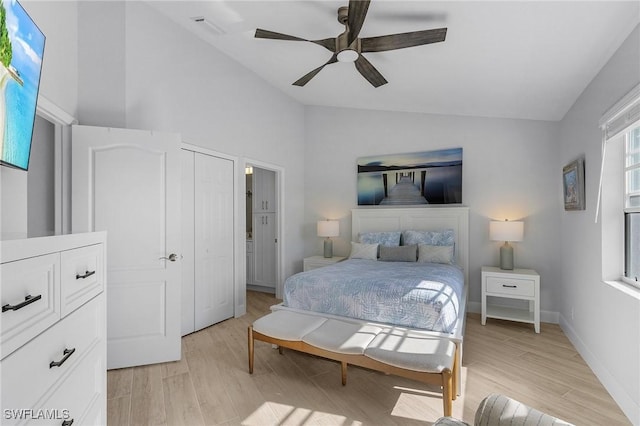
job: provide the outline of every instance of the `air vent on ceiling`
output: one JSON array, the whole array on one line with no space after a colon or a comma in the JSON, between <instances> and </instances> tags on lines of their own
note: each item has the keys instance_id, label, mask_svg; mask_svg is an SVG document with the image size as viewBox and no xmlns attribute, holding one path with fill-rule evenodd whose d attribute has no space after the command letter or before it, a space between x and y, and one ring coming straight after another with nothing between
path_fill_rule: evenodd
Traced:
<instances>
[{"instance_id":1,"label":"air vent on ceiling","mask_svg":"<svg viewBox=\"0 0 640 426\"><path fill-rule=\"evenodd\" d=\"M210 20L202 16L198 16L190 18L192 20L203 28L212 33L216 35L221 35L226 33L225 30L218 25L214 23Z\"/></svg>"}]
</instances>

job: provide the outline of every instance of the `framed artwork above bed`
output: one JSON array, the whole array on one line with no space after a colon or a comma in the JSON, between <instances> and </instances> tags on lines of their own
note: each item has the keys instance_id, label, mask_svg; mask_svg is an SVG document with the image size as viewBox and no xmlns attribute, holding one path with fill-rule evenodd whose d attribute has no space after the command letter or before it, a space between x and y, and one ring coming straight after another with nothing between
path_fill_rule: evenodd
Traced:
<instances>
[{"instance_id":1,"label":"framed artwork above bed","mask_svg":"<svg viewBox=\"0 0 640 426\"><path fill-rule=\"evenodd\" d=\"M360 157L357 161L357 183L358 205L382 205L389 206L441 204L462 204L462 148L452 148L439 150L379 156Z\"/></svg>"}]
</instances>

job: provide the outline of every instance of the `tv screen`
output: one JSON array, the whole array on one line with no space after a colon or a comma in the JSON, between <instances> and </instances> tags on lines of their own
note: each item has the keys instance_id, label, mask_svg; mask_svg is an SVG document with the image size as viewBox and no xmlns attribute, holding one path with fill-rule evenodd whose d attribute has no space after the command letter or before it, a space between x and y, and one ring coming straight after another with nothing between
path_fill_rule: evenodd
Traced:
<instances>
[{"instance_id":1,"label":"tv screen","mask_svg":"<svg viewBox=\"0 0 640 426\"><path fill-rule=\"evenodd\" d=\"M17 0L0 0L0 137L0 164L6 165L25 170L28 169L32 137L45 41L45 37Z\"/></svg>"}]
</instances>

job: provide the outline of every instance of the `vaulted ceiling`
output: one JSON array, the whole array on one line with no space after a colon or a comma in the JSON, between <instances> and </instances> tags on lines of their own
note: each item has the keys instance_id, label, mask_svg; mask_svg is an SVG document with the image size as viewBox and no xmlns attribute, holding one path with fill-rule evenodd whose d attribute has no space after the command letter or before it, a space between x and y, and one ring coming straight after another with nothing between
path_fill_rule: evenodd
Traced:
<instances>
[{"instance_id":1,"label":"vaulted ceiling","mask_svg":"<svg viewBox=\"0 0 640 426\"><path fill-rule=\"evenodd\" d=\"M367 37L446 27L448 31L444 42L390 51L364 54L389 83L375 89L361 76L352 63L336 63L327 66L304 87L292 86L293 82L330 59L331 51L309 42L254 39L256 27L311 40L334 37L344 31L344 26L337 21L337 8L348 5L348 0L282 1L229 1L147 1L151 6L248 68L268 82L303 104L428 113L550 120L560 120L593 78L640 21L640 1L437 1L372 0L359 37ZM192 18L205 18L198 22Z\"/></svg>"}]
</instances>

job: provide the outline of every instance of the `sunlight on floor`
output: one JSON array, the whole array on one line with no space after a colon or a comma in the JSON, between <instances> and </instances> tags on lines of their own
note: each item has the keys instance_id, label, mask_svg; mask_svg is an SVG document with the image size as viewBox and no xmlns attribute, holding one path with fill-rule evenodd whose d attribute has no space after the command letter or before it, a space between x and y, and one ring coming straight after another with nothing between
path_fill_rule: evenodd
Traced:
<instances>
[{"instance_id":1,"label":"sunlight on floor","mask_svg":"<svg viewBox=\"0 0 640 426\"><path fill-rule=\"evenodd\" d=\"M361 421L350 419L345 416L308 409L269 401L264 403L248 417L242 421L242 425L264 425L267 418L274 418L273 424L302 425L312 424L315 425L320 424L350 426L363 426Z\"/></svg>"}]
</instances>

